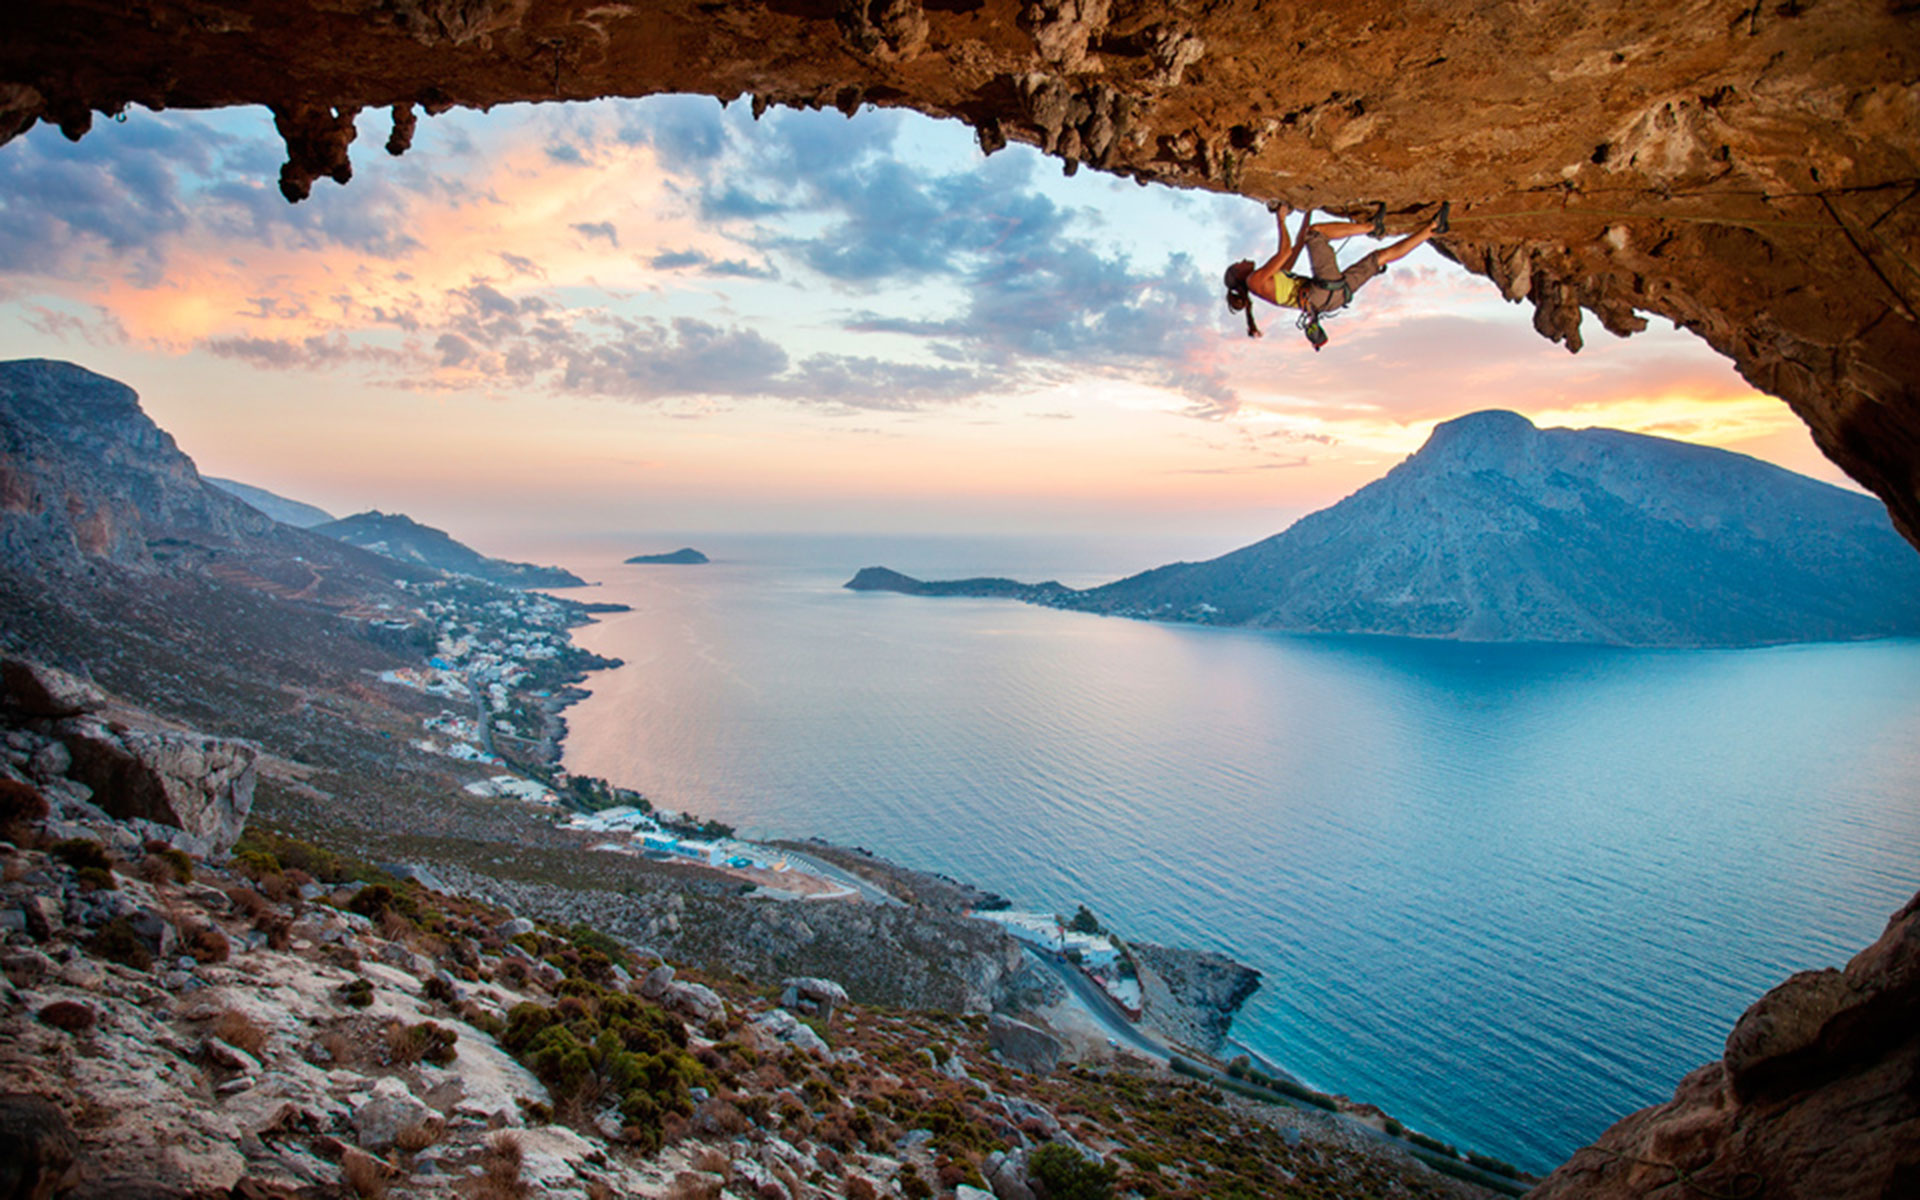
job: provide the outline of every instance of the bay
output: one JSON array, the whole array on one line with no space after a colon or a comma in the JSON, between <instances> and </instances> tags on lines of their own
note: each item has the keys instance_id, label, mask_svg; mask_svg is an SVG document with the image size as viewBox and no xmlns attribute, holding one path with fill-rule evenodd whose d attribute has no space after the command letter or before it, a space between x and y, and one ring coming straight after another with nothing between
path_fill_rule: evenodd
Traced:
<instances>
[{"instance_id":1,"label":"bay","mask_svg":"<svg viewBox=\"0 0 1920 1200\"><path fill-rule=\"evenodd\" d=\"M886 565L931 579L996 574L1082 585L1227 548L1137 540L674 537L548 553L601 586L572 594L635 606L575 632L579 644L627 663L588 682L594 695L571 710L565 764L758 835L825 836L1003 892L1019 906L1064 911L1083 901L1122 931L1155 941L1220 950L1264 972L1264 982L1235 1025L1235 1039L1314 1086L1378 1104L1416 1129L1544 1171L1630 1110L1664 1099L1682 1074L1715 1056L1738 1013L1792 971L1837 964L1871 940L1920 882L1920 643L1913 640L1731 651L1653 651L1294 636L1152 624L987 601L850 593L839 586L861 566ZM692 543L716 559L707 567L623 566L623 556Z\"/></svg>"}]
</instances>

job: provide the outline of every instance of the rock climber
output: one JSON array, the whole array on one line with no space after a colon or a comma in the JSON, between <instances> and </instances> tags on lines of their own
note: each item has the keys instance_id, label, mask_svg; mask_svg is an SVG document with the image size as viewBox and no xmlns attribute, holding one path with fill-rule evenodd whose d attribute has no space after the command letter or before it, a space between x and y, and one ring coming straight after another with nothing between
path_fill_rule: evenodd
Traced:
<instances>
[{"instance_id":1,"label":"rock climber","mask_svg":"<svg viewBox=\"0 0 1920 1200\"><path fill-rule=\"evenodd\" d=\"M1346 306L1360 287L1434 235L1448 232L1449 203L1442 203L1437 213L1419 231L1391 245L1373 251L1343 271L1329 240L1367 233L1376 238L1385 237L1384 204L1370 223L1342 222L1313 226L1310 212L1302 214L1299 236L1290 241L1287 226L1291 207L1280 203L1270 205L1276 216L1279 242L1277 253L1261 266L1244 259L1229 266L1224 274L1228 309L1245 314L1248 337L1262 337L1251 307L1251 297L1301 312L1300 325L1317 351L1327 341L1318 317ZM1289 273L1302 248L1308 252L1312 274L1306 277Z\"/></svg>"}]
</instances>

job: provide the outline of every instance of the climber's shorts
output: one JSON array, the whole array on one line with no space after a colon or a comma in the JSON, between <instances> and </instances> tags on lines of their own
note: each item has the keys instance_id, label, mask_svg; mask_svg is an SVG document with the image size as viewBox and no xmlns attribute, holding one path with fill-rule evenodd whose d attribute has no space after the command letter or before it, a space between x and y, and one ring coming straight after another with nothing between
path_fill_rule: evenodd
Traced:
<instances>
[{"instance_id":1,"label":"climber's shorts","mask_svg":"<svg viewBox=\"0 0 1920 1200\"><path fill-rule=\"evenodd\" d=\"M1339 266L1335 252L1319 228L1310 226L1303 239L1315 279L1340 279L1346 284L1344 289L1324 287L1316 283L1310 286L1307 299L1313 310L1323 312L1342 307L1361 286L1384 271L1387 267L1379 261L1377 252L1368 254L1343 271Z\"/></svg>"}]
</instances>

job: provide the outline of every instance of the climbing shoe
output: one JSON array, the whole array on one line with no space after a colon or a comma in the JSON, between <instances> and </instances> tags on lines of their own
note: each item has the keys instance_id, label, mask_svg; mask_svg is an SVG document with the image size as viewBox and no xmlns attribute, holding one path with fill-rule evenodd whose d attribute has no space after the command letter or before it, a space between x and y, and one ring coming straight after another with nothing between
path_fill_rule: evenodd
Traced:
<instances>
[{"instance_id":1,"label":"climbing shoe","mask_svg":"<svg viewBox=\"0 0 1920 1200\"><path fill-rule=\"evenodd\" d=\"M1433 234L1445 234L1450 232L1450 201L1443 201L1437 214L1433 228Z\"/></svg>"}]
</instances>

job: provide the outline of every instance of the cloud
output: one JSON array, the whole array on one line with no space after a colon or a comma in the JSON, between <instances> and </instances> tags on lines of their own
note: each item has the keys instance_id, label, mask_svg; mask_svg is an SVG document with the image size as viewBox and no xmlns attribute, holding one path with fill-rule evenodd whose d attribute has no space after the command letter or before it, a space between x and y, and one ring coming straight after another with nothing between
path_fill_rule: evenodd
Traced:
<instances>
[{"instance_id":1,"label":"cloud","mask_svg":"<svg viewBox=\"0 0 1920 1200\"><path fill-rule=\"evenodd\" d=\"M703 274L717 278L739 278L771 281L781 278L779 272L771 267L754 265L739 259L724 259L712 262L705 267Z\"/></svg>"},{"instance_id":2,"label":"cloud","mask_svg":"<svg viewBox=\"0 0 1920 1200\"><path fill-rule=\"evenodd\" d=\"M589 239L603 239L616 248L620 245L617 228L611 221L573 223L569 227Z\"/></svg>"},{"instance_id":3,"label":"cloud","mask_svg":"<svg viewBox=\"0 0 1920 1200\"><path fill-rule=\"evenodd\" d=\"M784 349L753 330L725 329L693 319L679 318L669 324L620 322L620 337L582 344L571 343L557 351L561 366L558 383L567 390L624 399L647 400L675 396L722 396L767 394L790 362Z\"/></svg>"},{"instance_id":4,"label":"cloud","mask_svg":"<svg viewBox=\"0 0 1920 1200\"><path fill-rule=\"evenodd\" d=\"M803 361L792 375L781 381L780 394L796 400L851 408L890 411L912 411L934 404L947 404L975 397L998 380L993 374L961 368L927 366L840 355L815 355Z\"/></svg>"},{"instance_id":5,"label":"cloud","mask_svg":"<svg viewBox=\"0 0 1920 1200\"><path fill-rule=\"evenodd\" d=\"M244 336L205 339L201 344L203 348L218 357L243 361L255 366L273 369L317 369L332 366L350 359L368 357L366 352L351 345L343 334L329 337L315 336L298 341Z\"/></svg>"},{"instance_id":6,"label":"cloud","mask_svg":"<svg viewBox=\"0 0 1920 1200\"><path fill-rule=\"evenodd\" d=\"M704 252L693 250L661 251L648 260L650 266L659 270L674 270L694 266L705 266L713 260Z\"/></svg>"}]
</instances>

